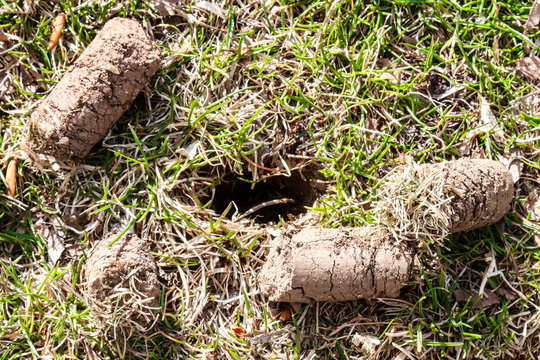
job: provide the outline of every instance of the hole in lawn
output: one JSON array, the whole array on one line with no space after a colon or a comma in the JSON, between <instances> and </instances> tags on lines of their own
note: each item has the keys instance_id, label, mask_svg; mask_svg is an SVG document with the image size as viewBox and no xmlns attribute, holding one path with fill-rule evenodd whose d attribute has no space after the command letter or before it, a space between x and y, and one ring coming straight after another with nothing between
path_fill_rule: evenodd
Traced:
<instances>
[{"instance_id":1,"label":"hole in lawn","mask_svg":"<svg viewBox=\"0 0 540 360\"><path fill-rule=\"evenodd\" d=\"M260 204L273 200L284 199L293 199L295 203L288 203L266 206L254 212L246 217L256 219L257 222L262 223L279 221L279 215L286 220L290 220L294 217L306 212L306 206L311 206L324 190L321 188L321 184L310 180L306 173L313 173L307 170L304 175L304 179L299 172L295 171L290 177L282 176L277 176L262 180L254 185L239 178L234 174L226 175L216 189L212 208L219 214L222 214L232 201L238 209L236 216L238 217ZM226 216L231 219L234 214L236 209L233 205Z\"/></svg>"}]
</instances>

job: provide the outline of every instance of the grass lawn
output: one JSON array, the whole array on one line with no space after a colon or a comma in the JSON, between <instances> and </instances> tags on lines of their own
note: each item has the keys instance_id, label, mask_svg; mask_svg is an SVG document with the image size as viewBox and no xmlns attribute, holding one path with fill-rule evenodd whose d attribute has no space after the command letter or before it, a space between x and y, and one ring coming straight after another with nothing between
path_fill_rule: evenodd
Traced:
<instances>
[{"instance_id":1,"label":"grass lawn","mask_svg":"<svg viewBox=\"0 0 540 360\"><path fill-rule=\"evenodd\" d=\"M540 91L534 66L528 76L518 70L519 60L539 51L540 28L524 29L533 1L415 1L223 0L204 1L142 0L0 0L0 303L0 359L393 359L537 359L540 353ZM260 293L257 278L272 240L283 230L318 225L328 227L377 224L378 189L384 176L401 164L432 163L461 158L484 158L502 161L516 179L512 210L497 224L437 240L421 238L413 279L404 286L399 299L382 298L338 303L271 304ZM117 16L138 19L162 50L162 67L111 131L82 162L39 162L25 151L28 115L69 69L106 21ZM149 242L163 286L159 319L145 331L122 325L121 316L99 317L84 297L84 264L95 241L112 232L133 232ZM52 23L59 12L68 15L59 45L47 52ZM17 160L17 189L13 197L7 194L6 173L12 158ZM279 199L280 205L264 204Z\"/></svg>"}]
</instances>

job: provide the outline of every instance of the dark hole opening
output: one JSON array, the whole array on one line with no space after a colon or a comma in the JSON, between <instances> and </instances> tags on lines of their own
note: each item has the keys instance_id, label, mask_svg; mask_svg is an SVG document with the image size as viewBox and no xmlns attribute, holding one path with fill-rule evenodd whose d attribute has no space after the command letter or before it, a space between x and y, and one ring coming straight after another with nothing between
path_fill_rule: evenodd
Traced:
<instances>
[{"instance_id":1,"label":"dark hole opening","mask_svg":"<svg viewBox=\"0 0 540 360\"><path fill-rule=\"evenodd\" d=\"M234 204L226 215L227 218L232 218L238 208L236 217L240 216L258 205L269 201L281 199L292 199L295 203L289 203L265 206L246 217L254 219L260 223L275 222L279 221L279 215L286 220L291 220L295 217L307 211L305 206L312 206L317 197L319 197L322 191L317 183L310 181L308 177L303 178L299 172L293 172L290 177L284 176L279 176L271 177L254 184L245 181L232 174L225 176L216 188L215 195L212 207L218 214L222 214L227 208L232 201L236 206L235 209Z\"/></svg>"}]
</instances>

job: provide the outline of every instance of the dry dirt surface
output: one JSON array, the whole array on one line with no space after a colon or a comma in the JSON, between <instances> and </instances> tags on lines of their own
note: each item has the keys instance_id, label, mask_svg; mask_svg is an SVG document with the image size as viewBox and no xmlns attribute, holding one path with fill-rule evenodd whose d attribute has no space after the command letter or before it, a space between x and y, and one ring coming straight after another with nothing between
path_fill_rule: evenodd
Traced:
<instances>
[{"instance_id":1,"label":"dry dirt surface","mask_svg":"<svg viewBox=\"0 0 540 360\"><path fill-rule=\"evenodd\" d=\"M100 240L90 252L86 265L85 271L87 284L86 289L87 298L94 304L93 310L99 315L110 315L114 309L114 313L123 313L125 317L117 316L118 320L134 320L136 324L145 327L153 322L160 305L161 284L158 279L156 261L150 253L147 242L132 233L125 234L111 246L108 246L119 234L113 233Z\"/></svg>"},{"instance_id":2,"label":"dry dirt surface","mask_svg":"<svg viewBox=\"0 0 540 360\"><path fill-rule=\"evenodd\" d=\"M279 237L274 241L266 263L262 269L259 281L262 293L272 301L284 302L341 301L382 297L397 297L402 286L412 275L414 255L414 249L406 242L397 242L389 230L381 226L353 228L346 227L329 229L317 228L307 228L291 236L286 234Z\"/></svg>"},{"instance_id":3,"label":"dry dirt surface","mask_svg":"<svg viewBox=\"0 0 540 360\"><path fill-rule=\"evenodd\" d=\"M60 158L84 158L94 145L101 139L128 108L137 95L160 67L160 50L150 39L141 25L135 20L116 18L106 23L97 36L52 91L41 103L31 115L30 126L33 148Z\"/></svg>"}]
</instances>

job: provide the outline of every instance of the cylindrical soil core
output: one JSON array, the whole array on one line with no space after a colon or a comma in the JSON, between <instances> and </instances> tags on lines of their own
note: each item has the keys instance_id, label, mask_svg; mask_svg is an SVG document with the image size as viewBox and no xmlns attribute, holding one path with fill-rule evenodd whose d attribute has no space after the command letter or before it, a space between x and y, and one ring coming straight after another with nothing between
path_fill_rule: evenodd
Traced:
<instances>
[{"instance_id":1,"label":"cylindrical soil core","mask_svg":"<svg viewBox=\"0 0 540 360\"><path fill-rule=\"evenodd\" d=\"M511 175L502 163L486 159L462 159L455 161L451 161L429 165L423 165L427 171L440 172L440 178L444 183L446 193L453 196L449 204L451 222L449 228L449 233L467 231L497 222L510 210L514 191L513 180Z\"/></svg>"},{"instance_id":2,"label":"cylindrical soil core","mask_svg":"<svg viewBox=\"0 0 540 360\"><path fill-rule=\"evenodd\" d=\"M381 225L372 227L324 229L320 228L307 228L292 236L280 236L274 241L266 263L262 269L259 280L262 292L270 301L283 302L342 301L383 297L397 297L404 283L411 278L414 259L414 248L407 243L395 240L389 230Z\"/></svg>"},{"instance_id":3,"label":"cylindrical soil core","mask_svg":"<svg viewBox=\"0 0 540 360\"><path fill-rule=\"evenodd\" d=\"M374 211L381 214L382 221L393 228L396 233L406 237L440 237L451 233L467 231L497 222L510 210L514 190L512 177L504 165L499 162L486 159L462 159L434 164L417 165L413 164L397 168L389 175L378 191L379 200Z\"/></svg>"},{"instance_id":4,"label":"cylindrical soil core","mask_svg":"<svg viewBox=\"0 0 540 360\"><path fill-rule=\"evenodd\" d=\"M145 327L152 324L159 311L161 291L161 284L158 279L158 267L156 261L150 252L147 242L134 234L128 233L119 238L111 247L110 243L119 235L112 232L100 240L89 253L85 268L86 285L84 292L94 311L98 315L113 321L112 314L116 316L115 322L126 323L130 322L140 326Z\"/></svg>"},{"instance_id":5,"label":"cylindrical soil core","mask_svg":"<svg viewBox=\"0 0 540 360\"><path fill-rule=\"evenodd\" d=\"M61 158L84 158L94 145L102 139L160 67L160 50L151 40L141 25L136 20L116 18L106 23L102 29L50 93L45 98L31 115L30 122L30 145L34 150Z\"/></svg>"}]
</instances>

